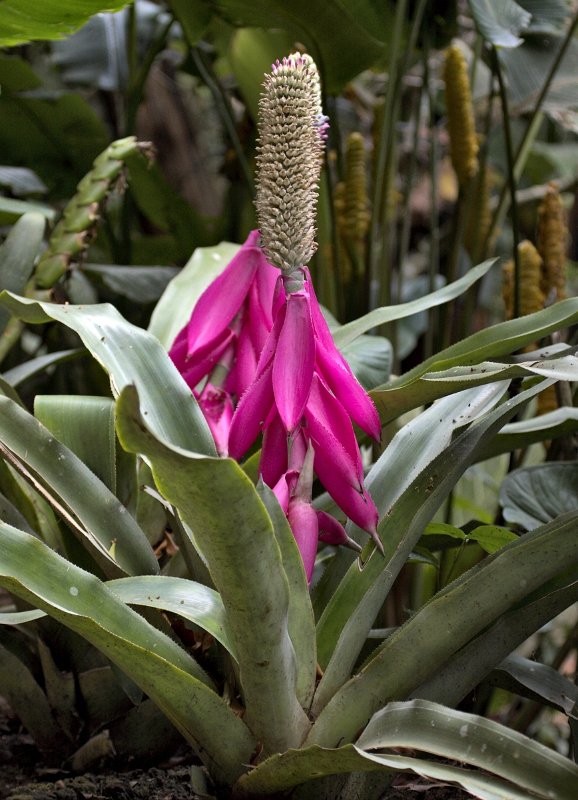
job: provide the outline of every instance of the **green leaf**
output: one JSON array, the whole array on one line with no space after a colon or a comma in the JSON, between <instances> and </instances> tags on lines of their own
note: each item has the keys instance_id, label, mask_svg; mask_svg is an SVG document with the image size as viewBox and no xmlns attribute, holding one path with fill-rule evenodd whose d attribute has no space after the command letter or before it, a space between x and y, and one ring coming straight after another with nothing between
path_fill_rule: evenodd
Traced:
<instances>
[{"instance_id":1,"label":"green leaf","mask_svg":"<svg viewBox=\"0 0 578 800\"><path fill-rule=\"evenodd\" d=\"M377 406L383 425L393 420L406 411L450 392L474 385L482 385L489 380L508 377L511 369L515 375L517 364L512 363L503 371L475 374L471 381L465 376L462 380L436 381L430 373L457 368L473 367L484 361L505 357L527 345L553 332L575 324L578 320L578 298L569 298L538 312L492 326L474 334L433 356L389 384L373 390L371 396Z\"/></svg>"},{"instance_id":2,"label":"green leaf","mask_svg":"<svg viewBox=\"0 0 578 800\"><path fill-rule=\"evenodd\" d=\"M470 10L480 33L488 43L499 47L510 48L516 47L524 42L520 37L521 32L528 28L532 15L513 0L467 0Z\"/></svg>"},{"instance_id":3,"label":"green leaf","mask_svg":"<svg viewBox=\"0 0 578 800\"><path fill-rule=\"evenodd\" d=\"M318 717L307 739L307 743L331 746L336 742L350 740L375 712L389 700L404 698L435 673L455 653L517 603L521 602L548 581L564 574L569 565L578 561L578 540L575 534L578 512L566 514L507 545L441 591L389 637L362 670L336 693ZM419 651L420 657L416 662L415 653Z\"/></svg>"},{"instance_id":4,"label":"green leaf","mask_svg":"<svg viewBox=\"0 0 578 800\"><path fill-rule=\"evenodd\" d=\"M273 756L242 777L238 784L244 796L270 796L304 782L328 775L379 770L395 772L412 772L423 777L460 786L482 800L527 800L530 795L552 800L572 800L578 787L578 769L572 762L540 744L495 722L470 714L455 711L436 704L418 700L405 703L391 703L373 717L357 744L331 749L314 746ZM406 748L441 757L441 762L389 753L390 748ZM483 772L458 768L447 761L483 768Z\"/></svg>"},{"instance_id":5,"label":"green leaf","mask_svg":"<svg viewBox=\"0 0 578 800\"><path fill-rule=\"evenodd\" d=\"M546 583L537 591L502 615L489 627L452 655L418 687L411 692L411 696L432 700L454 707L485 678L496 665L536 631L578 600L578 569L574 568L560 578Z\"/></svg>"},{"instance_id":6,"label":"green leaf","mask_svg":"<svg viewBox=\"0 0 578 800\"><path fill-rule=\"evenodd\" d=\"M132 0L68 0L64 6L60 0L44 0L40 5L33 0L2 0L0 7L0 46L4 47L27 43L33 40L62 39L71 34L92 16L103 11L117 11L129 4Z\"/></svg>"},{"instance_id":7,"label":"green leaf","mask_svg":"<svg viewBox=\"0 0 578 800\"><path fill-rule=\"evenodd\" d=\"M110 375L113 393L118 395L124 386L133 384L138 388L143 413L151 429L164 439L186 449L202 453L215 454L214 442L204 418L190 390L155 337L128 322L110 304L99 304L87 307L70 305L66 306L30 300L5 293L0 296L0 303L15 315L30 323L42 323L55 320L69 327L79 335L87 348Z\"/></svg>"},{"instance_id":8,"label":"green leaf","mask_svg":"<svg viewBox=\"0 0 578 800\"><path fill-rule=\"evenodd\" d=\"M543 798L571 799L578 790L578 767L565 757L517 732L495 722L475 715L448 709L424 700L415 700L407 703L391 703L373 716L357 743L358 747L368 750L405 747L463 762L489 772Z\"/></svg>"},{"instance_id":9,"label":"green leaf","mask_svg":"<svg viewBox=\"0 0 578 800\"><path fill-rule=\"evenodd\" d=\"M361 574L349 553L338 554L339 558L332 570L340 579L344 573L343 566L349 570L339 585L334 587L331 598L318 623L318 659L327 676L323 678L315 702L319 704L333 693L335 686L349 677L356 655L392 582L439 505L471 460L472 452L481 437L480 428L469 429L458 440L451 441L456 429L488 411L502 398L507 385L495 384L482 390L468 390L440 401L404 426L396 435L367 475L366 485L378 509L381 521L378 529L385 547L385 560L373 555ZM357 540L363 534L351 524L347 528ZM356 605L363 621L354 613ZM327 667L333 659L333 668Z\"/></svg>"},{"instance_id":10,"label":"green leaf","mask_svg":"<svg viewBox=\"0 0 578 800\"><path fill-rule=\"evenodd\" d=\"M58 512L98 559L104 568L118 576L119 570L128 573L155 573L158 569L156 558L145 536L132 517L117 499L74 453L63 445L31 415L8 398L0 397L0 446L3 457L22 472L24 476L41 495L57 508Z\"/></svg>"},{"instance_id":11,"label":"green leaf","mask_svg":"<svg viewBox=\"0 0 578 800\"><path fill-rule=\"evenodd\" d=\"M510 542L517 540L519 537L508 529L501 526L493 525L482 525L467 533L467 538L476 542L480 545L485 552L490 554L496 552L505 546Z\"/></svg>"},{"instance_id":12,"label":"green leaf","mask_svg":"<svg viewBox=\"0 0 578 800\"><path fill-rule=\"evenodd\" d=\"M107 657L140 686L193 745L199 745L204 762L218 780L232 783L249 761L255 742L244 724L208 685L209 679L195 661L178 645L126 605L98 579L62 558L38 540L10 526L0 523L0 584L14 594L43 610L101 650Z\"/></svg>"},{"instance_id":13,"label":"green leaf","mask_svg":"<svg viewBox=\"0 0 578 800\"><path fill-rule=\"evenodd\" d=\"M508 522L517 523L529 531L567 511L578 509L578 464L570 462L568 463L545 463L515 470L504 479L500 491L500 500L505 518Z\"/></svg>"},{"instance_id":14,"label":"green leaf","mask_svg":"<svg viewBox=\"0 0 578 800\"><path fill-rule=\"evenodd\" d=\"M168 4L181 26L188 44L193 46L202 37L211 21L211 12L209 7L201 0L168 0Z\"/></svg>"},{"instance_id":15,"label":"green leaf","mask_svg":"<svg viewBox=\"0 0 578 800\"><path fill-rule=\"evenodd\" d=\"M168 285L152 314L149 329L168 350L176 336L189 320L193 308L202 293L222 272L239 249L239 245L223 242L214 247L197 248L187 263L179 273Z\"/></svg>"},{"instance_id":16,"label":"green leaf","mask_svg":"<svg viewBox=\"0 0 578 800\"><path fill-rule=\"evenodd\" d=\"M75 358L86 353L83 348L73 349L53 352L25 361L6 371L3 376L11 386L16 387L30 378L42 372L48 368Z\"/></svg>"},{"instance_id":17,"label":"green leaf","mask_svg":"<svg viewBox=\"0 0 578 800\"><path fill-rule=\"evenodd\" d=\"M29 195L42 194L47 192L47 187L33 171L27 168L0 166L0 186L6 187L10 189L10 193L19 197L25 197Z\"/></svg>"},{"instance_id":18,"label":"green leaf","mask_svg":"<svg viewBox=\"0 0 578 800\"><path fill-rule=\"evenodd\" d=\"M131 266L92 264L86 264L81 267L83 273L102 282L106 288L134 302L141 303L150 303L158 300L168 284L179 272L177 268L162 266Z\"/></svg>"},{"instance_id":19,"label":"green leaf","mask_svg":"<svg viewBox=\"0 0 578 800\"><path fill-rule=\"evenodd\" d=\"M482 278L498 260L494 258L484 262L468 271L463 277L444 287L421 298L394 306L383 307L372 311L362 317L339 328L335 333L334 338L337 346L342 348L359 336L377 326L413 315L448 302L461 295L476 282Z\"/></svg>"},{"instance_id":20,"label":"green leaf","mask_svg":"<svg viewBox=\"0 0 578 800\"><path fill-rule=\"evenodd\" d=\"M536 699L551 706L562 710L567 716L578 719L578 688L569 679L551 667L516 655L512 655L502 661L496 668L489 681L492 685L500 685L509 691ZM504 684L504 680L495 676L505 673L508 677Z\"/></svg>"},{"instance_id":21,"label":"green leaf","mask_svg":"<svg viewBox=\"0 0 578 800\"><path fill-rule=\"evenodd\" d=\"M29 611L11 612L0 612L0 625L20 625L46 616L45 612L37 610L27 610Z\"/></svg>"},{"instance_id":22,"label":"green leaf","mask_svg":"<svg viewBox=\"0 0 578 800\"><path fill-rule=\"evenodd\" d=\"M138 576L108 581L106 585L122 600L129 605L146 606L172 612L194 623L208 632L216 639L235 657L235 648L229 631L225 612L221 598L216 591L193 581L167 576Z\"/></svg>"},{"instance_id":23,"label":"green leaf","mask_svg":"<svg viewBox=\"0 0 578 800\"><path fill-rule=\"evenodd\" d=\"M563 33L567 23L572 13L572 6L565 0L520 0L520 4L532 15L528 31L530 33L550 34L555 33Z\"/></svg>"},{"instance_id":24,"label":"green leaf","mask_svg":"<svg viewBox=\"0 0 578 800\"><path fill-rule=\"evenodd\" d=\"M289 587L271 520L253 485L236 462L226 459L201 457L163 443L155 437L140 414L137 393L133 387L126 387L117 402L117 425L119 438L126 450L142 454L149 459L156 483L163 496L177 507L182 518L190 527L207 562L211 575L224 603L239 664L240 679L247 710L244 719L268 752L285 749L300 743L309 723L295 696L297 675L294 649L288 631Z\"/></svg>"},{"instance_id":25,"label":"green leaf","mask_svg":"<svg viewBox=\"0 0 578 800\"><path fill-rule=\"evenodd\" d=\"M44 231L45 220L41 215L34 213L25 213L14 226L6 239L0 247L0 289L5 289L22 294L33 271L35 260L38 254ZM6 310L0 308L0 334L5 328L10 316Z\"/></svg>"},{"instance_id":26,"label":"green leaf","mask_svg":"<svg viewBox=\"0 0 578 800\"><path fill-rule=\"evenodd\" d=\"M542 415L511 423L505 426L493 440L487 444L480 454L479 459L484 460L500 454L527 447L533 443L551 440L559 437L568 436L578 431L578 409L566 406Z\"/></svg>"},{"instance_id":27,"label":"green leaf","mask_svg":"<svg viewBox=\"0 0 578 800\"><path fill-rule=\"evenodd\" d=\"M379 14L370 0L355 0L354 4L341 1L328 3L323 0L295 0L290 4L277 0L271 0L267 4L251 2L251 0L216 0L210 4L227 19L237 26L283 29L295 40L303 42L320 67L325 92L336 93L362 70L372 66L381 55L383 45L377 38L386 38L386 27L390 17L389 9L383 7ZM279 58L290 53L278 53Z\"/></svg>"},{"instance_id":28,"label":"green leaf","mask_svg":"<svg viewBox=\"0 0 578 800\"><path fill-rule=\"evenodd\" d=\"M72 451L105 485L110 491L116 494L116 437L114 423L114 402L109 398L103 397L56 395L36 395L34 402L34 415L58 440Z\"/></svg>"},{"instance_id":29,"label":"green leaf","mask_svg":"<svg viewBox=\"0 0 578 800\"><path fill-rule=\"evenodd\" d=\"M315 623L311 601L302 559L293 534L286 517L274 493L260 478L255 489L265 506L272 521L289 587L288 626L296 657L297 677L296 694L303 708L309 708L315 687L317 662L316 653Z\"/></svg>"}]
</instances>

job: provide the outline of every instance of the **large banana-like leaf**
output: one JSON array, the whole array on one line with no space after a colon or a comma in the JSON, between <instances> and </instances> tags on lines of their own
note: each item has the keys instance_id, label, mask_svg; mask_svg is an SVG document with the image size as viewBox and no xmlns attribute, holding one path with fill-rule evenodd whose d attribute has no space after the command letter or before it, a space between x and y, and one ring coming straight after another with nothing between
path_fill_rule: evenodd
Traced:
<instances>
[{"instance_id":1,"label":"large banana-like leaf","mask_svg":"<svg viewBox=\"0 0 578 800\"><path fill-rule=\"evenodd\" d=\"M467 375L445 386L439 386L430 379L425 385L422 379L426 374L454 368L465 368L508 356L517 350L542 338L550 333L574 324L578 321L578 298L569 298L535 313L489 327L466 338L426 360L397 379L372 391L371 395L378 409L383 425L407 411L444 394L485 383L486 373L475 375L471 384ZM508 377L507 371L499 376ZM498 376L492 376L491 380L496 380Z\"/></svg>"},{"instance_id":2,"label":"large banana-like leaf","mask_svg":"<svg viewBox=\"0 0 578 800\"><path fill-rule=\"evenodd\" d=\"M318 626L319 663L328 665L314 699L314 708L318 711L348 678L377 613L394 581L433 515L455 484L457 480L475 458L476 449L516 413L517 409L537 393L538 389L533 387L504 403L475 422L444 449L417 477L389 509L382 509L383 516L378 528L385 555L384 559L374 550L361 572L355 564L351 566L327 606ZM402 464L393 464L396 471L403 471Z\"/></svg>"},{"instance_id":3,"label":"large banana-like leaf","mask_svg":"<svg viewBox=\"0 0 578 800\"><path fill-rule=\"evenodd\" d=\"M2 0L0 7L0 46L4 47L27 43L33 40L62 39L71 34L92 16L103 11L118 11L133 0L69 0L64 4L59 0L44 0L40 3L35 0Z\"/></svg>"},{"instance_id":4,"label":"large banana-like leaf","mask_svg":"<svg viewBox=\"0 0 578 800\"><path fill-rule=\"evenodd\" d=\"M367 314L339 328L334 334L334 338L338 347L343 348L359 336L377 326L411 316L451 301L464 293L476 282L482 278L495 263L498 259L493 258L471 269L461 278L429 294L415 300L397 305L378 308L371 311Z\"/></svg>"},{"instance_id":5,"label":"large banana-like leaf","mask_svg":"<svg viewBox=\"0 0 578 800\"><path fill-rule=\"evenodd\" d=\"M246 726L210 687L210 680L197 663L178 645L126 605L116 594L97 578L62 558L37 539L4 523L0 523L0 585L44 611L92 643L146 692L189 741L200 746L207 765L218 779L229 783L239 775L250 758L255 743Z\"/></svg>"},{"instance_id":6,"label":"large banana-like leaf","mask_svg":"<svg viewBox=\"0 0 578 800\"><path fill-rule=\"evenodd\" d=\"M134 519L116 497L74 453L62 444L35 418L7 397L0 397L0 454L25 477L66 520L73 531L91 551L111 578L123 574L154 573L158 571L158 564L148 540Z\"/></svg>"},{"instance_id":7,"label":"large banana-like leaf","mask_svg":"<svg viewBox=\"0 0 578 800\"><path fill-rule=\"evenodd\" d=\"M390 635L363 669L337 692L321 713L310 732L307 743L333 746L339 742L352 740L355 734L377 710L390 700L404 698L470 640L548 581L564 573L569 565L578 562L578 511L561 516L553 522L535 530L486 558L483 562L440 592L407 622Z\"/></svg>"},{"instance_id":8,"label":"large banana-like leaf","mask_svg":"<svg viewBox=\"0 0 578 800\"><path fill-rule=\"evenodd\" d=\"M503 508L504 518L508 521L519 525L528 530L532 529L567 511L578 509L578 462L549 462L516 469L507 475L500 488L500 503Z\"/></svg>"},{"instance_id":9,"label":"large banana-like leaf","mask_svg":"<svg viewBox=\"0 0 578 800\"><path fill-rule=\"evenodd\" d=\"M60 305L30 300L4 292L0 297L0 303L16 316L30 323L44 323L54 320L66 325L77 333L94 357L110 375L113 394L119 394L124 386L133 384L138 388L142 411L151 430L169 442L192 451L212 455L216 453L212 436L194 397L156 338L142 329L127 322L111 304L97 304L89 306Z\"/></svg>"},{"instance_id":10,"label":"large banana-like leaf","mask_svg":"<svg viewBox=\"0 0 578 800\"><path fill-rule=\"evenodd\" d=\"M530 796L549 800L573 800L578 790L578 769L572 762L540 744L495 722L424 701L413 701L405 703L392 703L374 715L356 744L333 749L314 746L273 756L239 779L238 785L244 796L269 796L315 778L349 772L382 770L393 772L412 772L431 779L455 783L482 800L527 800ZM448 761L458 761L470 767L481 767L483 772L460 768L448 763L389 753L392 748L406 748L441 757Z\"/></svg>"},{"instance_id":11,"label":"large banana-like leaf","mask_svg":"<svg viewBox=\"0 0 578 800\"><path fill-rule=\"evenodd\" d=\"M275 536L271 520L253 485L236 462L230 459L201 457L161 442L148 427L139 409L137 393L133 387L126 387L117 402L117 429L122 444L128 451L140 453L149 459L157 486L166 499L173 503L199 543L218 591L223 599L238 660L240 676L247 711L245 719L268 753L286 749L300 743L308 726L308 721L296 697L297 674L294 649L288 630L289 589L280 549Z\"/></svg>"}]
</instances>

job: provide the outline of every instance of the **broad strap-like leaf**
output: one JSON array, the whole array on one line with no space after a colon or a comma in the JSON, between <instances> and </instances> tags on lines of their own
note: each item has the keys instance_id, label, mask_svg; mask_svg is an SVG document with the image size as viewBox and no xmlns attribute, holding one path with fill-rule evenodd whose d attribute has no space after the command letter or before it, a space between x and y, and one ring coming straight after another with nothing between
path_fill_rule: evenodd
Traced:
<instances>
[{"instance_id":1,"label":"broad strap-like leaf","mask_svg":"<svg viewBox=\"0 0 578 800\"><path fill-rule=\"evenodd\" d=\"M150 607L172 612L194 623L208 632L216 639L235 657L235 649L228 627L225 610L221 598L215 590L193 581L171 576L157 575L124 578L108 581L106 585L110 589L127 604Z\"/></svg>"},{"instance_id":2,"label":"broad strap-like leaf","mask_svg":"<svg viewBox=\"0 0 578 800\"><path fill-rule=\"evenodd\" d=\"M232 460L197 456L159 441L148 427L139 409L138 396L133 387L126 387L117 402L117 431L122 444L128 451L141 453L149 460L158 489L177 509L199 543L216 587L222 598L235 647L246 708L245 721L262 742L266 752L275 752L300 743L308 726L308 721L296 697L297 674L294 649L288 630L289 589L280 549L274 534L272 522L253 485L237 463Z\"/></svg>"},{"instance_id":3,"label":"broad strap-like leaf","mask_svg":"<svg viewBox=\"0 0 578 800\"><path fill-rule=\"evenodd\" d=\"M377 529L384 548L384 558L368 546L364 559L372 553L362 571L355 563L351 566L329 602L318 625L318 645L320 664L327 664L324 675L318 687L313 707L318 711L349 677L359 652L379 610L396 578L432 517L464 471L475 459L476 450L485 439L492 436L515 412L539 391L534 387L505 402L479 419L437 453L399 497L389 496L392 504L379 509L383 516ZM443 425L442 417L435 418L434 406L431 413L432 424ZM391 461L391 468L399 472L401 464ZM387 473L380 470L381 480L387 482Z\"/></svg>"},{"instance_id":4,"label":"broad strap-like leaf","mask_svg":"<svg viewBox=\"0 0 578 800\"><path fill-rule=\"evenodd\" d=\"M61 305L30 300L4 292L0 297L0 303L16 316L30 323L45 323L53 319L74 330L94 357L110 375L113 394L118 395L126 385L133 384L138 388L143 415L147 418L147 424L157 435L178 446L196 452L212 455L216 453L213 439L204 418L192 393L156 338L142 329L127 322L114 307L108 304L97 304L88 306Z\"/></svg>"},{"instance_id":5,"label":"broad strap-like leaf","mask_svg":"<svg viewBox=\"0 0 578 800\"><path fill-rule=\"evenodd\" d=\"M436 595L403 625L390 635L361 671L336 693L318 717L306 743L331 746L344 741L351 741L372 715L388 701L405 698L469 641L546 582L561 575L578 560L578 511L561 516L553 522L531 532L492 555Z\"/></svg>"},{"instance_id":6,"label":"broad strap-like leaf","mask_svg":"<svg viewBox=\"0 0 578 800\"><path fill-rule=\"evenodd\" d=\"M482 800L527 800L530 796L549 800L573 800L578 790L578 768L568 759L520 734L492 721L425 701L413 701L402 703L392 703L376 713L355 745L348 745L334 749L313 746L272 756L238 781L241 796L269 796L315 778L346 773L381 770L391 772L411 772L430 779L456 784ZM437 761L391 753L393 748L397 751L405 748L444 759ZM456 762L482 770L463 769L446 762Z\"/></svg>"},{"instance_id":7,"label":"broad strap-like leaf","mask_svg":"<svg viewBox=\"0 0 578 800\"><path fill-rule=\"evenodd\" d=\"M382 424L386 424L406 411L451 392L474 385L480 385L486 382L487 373L477 374L471 384L466 374L461 381L440 385L429 379L426 386L422 379L427 374L455 368L465 368L505 357L553 332L575 324L578 320L578 298L568 298L538 312L492 326L475 333L426 360L402 376L386 385L377 388L370 393L379 411ZM509 377L507 370L504 374L491 376L492 380Z\"/></svg>"},{"instance_id":8,"label":"broad strap-like leaf","mask_svg":"<svg viewBox=\"0 0 578 800\"><path fill-rule=\"evenodd\" d=\"M127 606L116 594L97 578L62 558L37 539L0 522L0 584L15 595L38 607L97 647L150 697L189 741L200 748L203 759L217 780L231 782L242 772L244 763L248 761L256 743L245 725L210 687L210 680L201 668L181 647Z\"/></svg>"},{"instance_id":9,"label":"broad strap-like leaf","mask_svg":"<svg viewBox=\"0 0 578 800\"><path fill-rule=\"evenodd\" d=\"M498 259L493 258L469 270L463 277L440 289L415 300L393 306L389 306L375 309L362 317L338 328L334 333L334 339L337 346L343 348L359 336L377 326L408 317L451 301L465 292L476 282L482 278L495 263Z\"/></svg>"},{"instance_id":10,"label":"broad strap-like leaf","mask_svg":"<svg viewBox=\"0 0 578 800\"><path fill-rule=\"evenodd\" d=\"M67 522L74 533L93 554L111 578L124 574L158 573L158 562L145 535L136 522L117 498L71 450L62 444L36 419L12 400L0 396L0 453L57 511Z\"/></svg>"},{"instance_id":11,"label":"broad strap-like leaf","mask_svg":"<svg viewBox=\"0 0 578 800\"><path fill-rule=\"evenodd\" d=\"M45 226L45 220L43 216L37 213L26 213L14 225L6 239L0 247L0 290L7 290L19 293L24 291L34 267L34 263L39 251ZM0 334L4 329L10 316L3 308L0 312Z\"/></svg>"}]
</instances>

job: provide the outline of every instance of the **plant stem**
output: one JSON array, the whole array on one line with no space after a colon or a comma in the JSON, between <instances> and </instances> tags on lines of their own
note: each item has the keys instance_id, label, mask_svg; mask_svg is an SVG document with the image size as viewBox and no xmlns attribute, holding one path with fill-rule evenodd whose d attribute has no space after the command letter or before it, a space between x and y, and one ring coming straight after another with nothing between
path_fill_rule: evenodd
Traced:
<instances>
[{"instance_id":1,"label":"plant stem","mask_svg":"<svg viewBox=\"0 0 578 800\"><path fill-rule=\"evenodd\" d=\"M494 46L492 51L493 55L493 65L498 81L500 101L502 108L502 112L507 164L507 176L510 196L513 245L514 273L514 293L513 314L514 318L518 318L520 314L520 294L521 290L520 279L520 268L518 247L519 241L518 210L517 211L515 166L507 94L505 84L498 56L497 48Z\"/></svg>"}]
</instances>

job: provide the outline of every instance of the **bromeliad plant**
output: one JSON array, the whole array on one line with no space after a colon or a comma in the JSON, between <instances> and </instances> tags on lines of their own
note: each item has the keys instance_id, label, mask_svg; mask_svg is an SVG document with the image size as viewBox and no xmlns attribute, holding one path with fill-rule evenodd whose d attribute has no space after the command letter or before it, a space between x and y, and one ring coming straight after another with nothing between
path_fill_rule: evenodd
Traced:
<instances>
[{"instance_id":1,"label":"bromeliad plant","mask_svg":"<svg viewBox=\"0 0 578 800\"><path fill-rule=\"evenodd\" d=\"M419 301L375 311L331 333L318 306L306 264L314 247L314 203L325 129L316 68L309 57L295 55L276 65L266 80L262 102L259 208L260 227L199 299L184 330L164 340L171 358L153 335L129 324L110 305L62 305L5 293L2 305L25 323L56 322L73 330L111 378L118 441L154 479L154 487L133 487L140 502L122 501L64 442L67 426L43 425L21 406L7 373L0 402L0 447L12 482L47 500L66 524L50 543L38 530L25 531L16 513L0 526L0 583L19 605L6 621L16 625L46 614L89 641L151 699L195 749L218 796L370 797L382 794L394 774L406 772L454 783L480 798L571 800L578 789L578 769L570 760L491 720L455 708L495 666L511 671L507 657L530 634L575 601L578 572L578 509L569 510L519 536L501 527L486 533L487 557L439 591L387 636L373 627L399 573L418 549L422 554L447 546L447 539L428 544L428 525L467 468L476 461L567 432L576 423L571 409L535 425L511 421L545 386L578 377L576 357L564 346L518 357L511 354L578 320L578 301L571 299L468 337L365 396L340 351L372 327L454 299L490 269L492 261L472 269L465 277ZM158 564L138 504L152 493L163 505L181 549ZM370 437L409 410L432 404L401 427L366 474L351 419ZM319 575L311 587L318 542L362 543L363 529L371 535L359 556L344 547L317 560ZM192 625L195 641L210 633L209 648L187 649L178 617ZM341 510L334 511L327 496L314 494L313 471ZM238 463L262 433L262 453ZM158 305L154 329L167 306L166 297ZM569 698L576 689L558 676ZM523 385L508 398L512 379ZM69 401L67 419L73 421L75 401ZM341 511L349 518L344 529L337 518ZM146 606L146 617L131 606Z\"/></svg>"}]
</instances>

